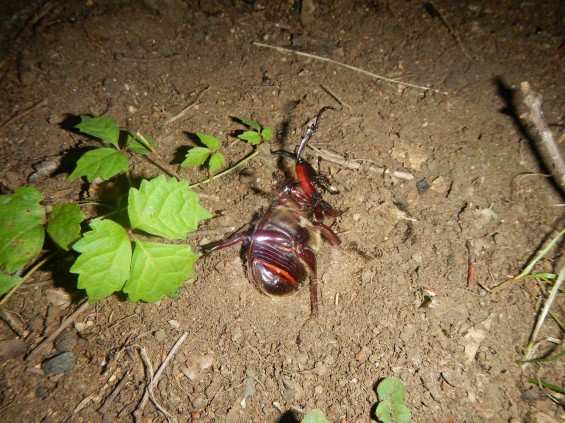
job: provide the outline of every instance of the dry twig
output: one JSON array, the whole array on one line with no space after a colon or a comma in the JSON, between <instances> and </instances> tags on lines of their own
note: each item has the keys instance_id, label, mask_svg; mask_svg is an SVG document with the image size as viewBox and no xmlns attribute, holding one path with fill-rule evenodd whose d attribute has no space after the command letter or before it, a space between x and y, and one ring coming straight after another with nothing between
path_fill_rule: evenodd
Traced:
<instances>
[{"instance_id":1,"label":"dry twig","mask_svg":"<svg viewBox=\"0 0 565 423\"><path fill-rule=\"evenodd\" d=\"M543 113L541 107L542 103L541 96L532 90L528 81L521 83L521 89L524 97L523 101L530 111L528 117L535 127L539 135L545 151L553 166L551 170L556 181L565 192L565 162L554 140L553 134L549 128L543 117Z\"/></svg>"},{"instance_id":2,"label":"dry twig","mask_svg":"<svg viewBox=\"0 0 565 423\"><path fill-rule=\"evenodd\" d=\"M154 405L166 418L168 422L175 422L174 417L163 408L156 400L154 396L153 389L158 382L163 372L182 344L188 336L188 332L184 332L175 343L165 359L155 374L153 376L153 368L144 348L137 345L135 347L139 349L141 357L147 370L147 382L144 394L141 400L133 414L135 421L142 422L143 411L149 398Z\"/></svg>"},{"instance_id":3,"label":"dry twig","mask_svg":"<svg viewBox=\"0 0 565 423\"><path fill-rule=\"evenodd\" d=\"M210 87L206 86L198 93L194 101L187 106L176 115L170 118L166 121L164 122L163 126L170 124L177 120L181 118L191 109L196 105L200 98Z\"/></svg>"},{"instance_id":4,"label":"dry twig","mask_svg":"<svg viewBox=\"0 0 565 423\"><path fill-rule=\"evenodd\" d=\"M103 415L107 414L106 413L108 408L112 403L115 399L119 393L127 383L131 377L131 372L127 371L119 382L113 390L107 397L103 404L97 411Z\"/></svg>"},{"instance_id":5,"label":"dry twig","mask_svg":"<svg viewBox=\"0 0 565 423\"><path fill-rule=\"evenodd\" d=\"M91 307L87 300L84 301L70 316L63 320L59 328L46 338L38 345L35 348L26 358L27 361L34 362L39 356L43 351L47 347L52 344L52 343L58 335L75 321L78 317L78 316Z\"/></svg>"},{"instance_id":6,"label":"dry twig","mask_svg":"<svg viewBox=\"0 0 565 423\"><path fill-rule=\"evenodd\" d=\"M366 170L372 172L383 174L389 174L394 177L401 179L410 180L414 179L414 177L411 173L403 171L394 171L372 164L367 167L363 167L361 161L369 161L367 160L349 160L335 153L312 146L308 146L318 154L320 158L329 162L334 163L346 168L353 170Z\"/></svg>"},{"instance_id":7,"label":"dry twig","mask_svg":"<svg viewBox=\"0 0 565 423\"><path fill-rule=\"evenodd\" d=\"M378 75L360 68L320 56L310 54L299 51L287 49L288 48L279 47L257 42L252 43L257 46L273 49L282 52L292 53L297 55L335 64L346 68L372 77L380 80L399 85L415 88L426 91L430 91L444 94L448 94L447 92L443 92L439 90L423 86L397 80Z\"/></svg>"},{"instance_id":8,"label":"dry twig","mask_svg":"<svg viewBox=\"0 0 565 423\"><path fill-rule=\"evenodd\" d=\"M26 116L43 107L47 106L48 102L47 98L45 98L40 101L31 107L23 111L18 113L5 121L1 124L0 125L0 129L2 129L12 123Z\"/></svg>"}]
</instances>

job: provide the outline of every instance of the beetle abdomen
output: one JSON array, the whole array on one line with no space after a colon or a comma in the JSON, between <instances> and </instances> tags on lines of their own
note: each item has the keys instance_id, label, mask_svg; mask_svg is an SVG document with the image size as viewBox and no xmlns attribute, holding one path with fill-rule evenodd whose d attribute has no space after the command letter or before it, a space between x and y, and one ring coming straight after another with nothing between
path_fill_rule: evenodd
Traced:
<instances>
[{"instance_id":1,"label":"beetle abdomen","mask_svg":"<svg viewBox=\"0 0 565 423\"><path fill-rule=\"evenodd\" d=\"M275 242L268 244L265 242L260 242L252 245L249 254L249 260L248 264L252 274L252 278L255 284L260 290L269 295L275 295L277 296L290 294L298 290L308 275L303 263L298 260L292 249L290 249Z\"/></svg>"}]
</instances>

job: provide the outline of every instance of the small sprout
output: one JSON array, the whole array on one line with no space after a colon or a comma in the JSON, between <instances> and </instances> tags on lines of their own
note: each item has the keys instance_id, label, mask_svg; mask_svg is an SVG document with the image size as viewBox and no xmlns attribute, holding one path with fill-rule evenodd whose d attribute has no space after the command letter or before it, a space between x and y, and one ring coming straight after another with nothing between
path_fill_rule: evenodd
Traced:
<instances>
[{"instance_id":1,"label":"small sprout","mask_svg":"<svg viewBox=\"0 0 565 423\"><path fill-rule=\"evenodd\" d=\"M246 118L235 117L235 119L239 121L245 125L251 128L252 130L242 132L237 135L238 138L246 141L252 145L258 145L262 140L268 141L272 140L273 132L272 128L268 127L262 128L258 123Z\"/></svg>"},{"instance_id":2,"label":"small sprout","mask_svg":"<svg viewBox=\"0 0 565 423\"><path fill-rule=\"evenodd\" d=\"M321 410L317 409L313 409L307 413L304 417L302 421L302 423L329 423L324 414Z\"/></svg>"},{"instance_id":3,"label":"small sprout","mask_svg":"<svg viewBox=\"0 0 565 423\"><path fill-rule=\"evenodd\" d=\"M411 417L411 412L405 405L405 386L401 379L394 378L387 378L382 380L376 388L376 392L379 398L379 402L375 411L376 417L383 423L406 423L410 421Z\"/></svg>"},{"instance_id":4,"label":"small sprout","mask_svg":"<svg viewBox=\"0 0 565 423\"><path fill-rule=\"evenodd\" d=\"M194 147L190 149L186 155L186 159L180 165L184 167L188 166L199 167L208 162L208 169L211 174L215 173L218 170L225 165L225 158L222 154L218 152L222 143L219 139L213 136L201 133L197 133L195 134L206 147Z\"/></svg>"}]
</instances>

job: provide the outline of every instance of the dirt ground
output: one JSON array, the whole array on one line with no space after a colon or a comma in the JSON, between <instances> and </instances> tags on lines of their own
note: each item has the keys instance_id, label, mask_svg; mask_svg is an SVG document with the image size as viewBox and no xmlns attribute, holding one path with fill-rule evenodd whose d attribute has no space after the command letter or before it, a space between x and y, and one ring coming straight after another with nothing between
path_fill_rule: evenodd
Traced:
<instances>
[{"instance_id":1,"label":"dirt ground","mask_svg":"<svg viewBox=\"0 0 565 423\"><path fill-rule=\"evenodd\" d=\"M331 223L343 242L338 249L325 242L318 255L320 316L311 320L308 286L292 296L272 299L261 294L244 276L238 247L223 250L197 261L198 278L187 282L175 300L134 304L112 296L78 317L66 334L75 358L74 368L63 374L46 377L38 363L58 353L49 347L37 362L26 361L22 352L4 353L0 369L1 421L50 422L132 421L146 382L140 347L156 370L183 332L189 334L155 386L155 398L178 422L299 422L303 412L320 407L331 422L366 422L374 420L375 384L384 377L403 379L414 422L563 422L563 409L525 378L536 377L564 385L563 361L522 370L517 364L528 341L544 293L533 282L514 284L496 293L488 291L519 272L536 251L563 223L563 202L519 116L525 112L518 85L527 80L543 97L544 116L555 134L563 134L565 123L565 4L561 1L436 1L343 0L332 2L287 0L278 2L149 0L116 2L104 0L3 3L0 79L0 144L0 180L3 194L29 183L43 191L46 205L87 199L85 181L68 182L74 151L90 142L64 125L79 114L110 115L127 128L152 135L159 143L161 155L173 164L193 144L187 133L206 132L228 141L225 154L231 164L248 154L250 148L228 135L239 127L230 116L244 116L277 130L271 149L293 148L317 110L330 104L313 143L364 165L358 172L323 160L320 165L342 192L326 199L344 214ZM197 188L204 206L218 215L201 226L203 231L242 226L269 203L269 193L293 172L290 164L264 152L243 170ZM29 349L55 330L82 298L71 290L73 305L65 300L68 263L56 262L37 273L4 306L16 327L0 322L0 340L22 338ZM133 173L150 178L162 171L143 159L135 159ZM179 168L180 176L194 182L206 178L204 171ZM166 421L150 402L141 421ZM329 58L332 62L263 47L255 42ZM187 240L193 246L222 238L221 232ZM554 323L547 322L540 337L563 337ZM45 163L61 164L51 175L35 171ZM414 176L369 171L370 164ZM389 83L339 63L399 81ZM173 123L164 123L194 102L193 107ZM552 343L542 342L538 356L551 352ZM435 294L431 307L419 307L430 293ZM554 311L563 316L563 302ZM556 271L550 261L544 270ZM469 285L469 266L475 273Z\"/></svg>"}]
</instances>

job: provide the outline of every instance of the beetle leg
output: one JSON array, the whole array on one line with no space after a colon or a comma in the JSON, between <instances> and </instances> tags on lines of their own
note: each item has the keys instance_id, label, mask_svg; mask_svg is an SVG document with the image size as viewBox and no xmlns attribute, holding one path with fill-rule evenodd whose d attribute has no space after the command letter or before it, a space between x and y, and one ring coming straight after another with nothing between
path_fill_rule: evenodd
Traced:
<instances>
[{"instance_id":1,"label":"beetle leg","mask_svg":"<svg viewBox=\"0 0 565 423\"><path fill-rule=\"evenodd\" d=\"M338 246L341 244L341 240L333 230L322 222L315 221L311 223L319 229L324 237L333 244L333 245Z\"/></svg>"},{"instance_id":2,"label":"beetle leg","mask_svg":"<svg viewBox=\"0 0 565 423\"><path fill-rule=\"evenodd\" d=\"M236 232L223 239L200 247L201 254L207 254L217 250L235 245L243 241L247 237L248 237L247 233L251 226L252 225L247 224L240 229Z\"/></svg>"},{"instance_id":3,"label":"beetle leg","mask_svg":"<svg viewBox=\"0 0 565 423\"><path fill-rule=\"evenodd\" d=\"M318 300L317 277L317 270L316 257L313 251L309 249L305 249L300 253L300 257L303 262L308 266L309 272L310 288L311 310L311 317L318 317Z\"/></svg>"}]
</instances>

